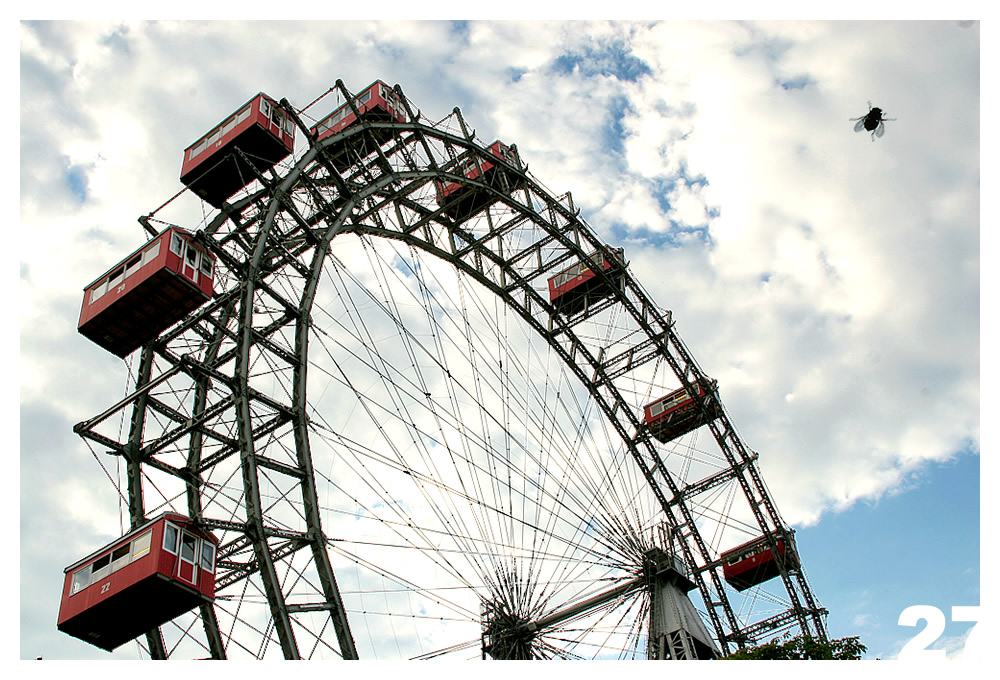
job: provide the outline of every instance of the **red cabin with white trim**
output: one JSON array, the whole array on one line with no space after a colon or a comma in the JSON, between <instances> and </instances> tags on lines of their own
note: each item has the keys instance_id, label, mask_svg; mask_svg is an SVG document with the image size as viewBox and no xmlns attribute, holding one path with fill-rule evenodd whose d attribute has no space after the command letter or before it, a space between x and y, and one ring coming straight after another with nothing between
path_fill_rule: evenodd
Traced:
<instances>
[{"instance_id":1,"label":"red cabin with white trim","mask_svg":"<svg viewBox=\"0 0 1000 680\"><path fill-rule=\"evenodd\" d=\"M707 423L721 414L717 402L713 397L704 401L710 417L707 418L684 386L645 406L643 422L653 436L663 443L668 442ZM698 396L704 398L714 391L714 381L699 381L694 383Z\"/></svg>"},{"instance_id":2,"label":"red cabin with white trim","mask_svg":"<svg viewBox=\"0 0 1000 680\"><path fill-rule=\"evenodd\" d=\"M482 191L478 187L456 182L446 183L437 179L436 184L438 202L444 214L457 222L467 219L494 200L488 191ZM459 163L455 170L456 174L461 174L472 180L477 180L491 186L498 186L507 173L503 173L501 167L490 161L470 156ZM515 150L496 139L487 149L493 156L516 166L520 164Z\"/></svg>"},{"instance_id":3,"label":"red cabin with white trim","mask_svg":"<svg viewBox=\"0 0 1000 680\"><path fill-rule=\"evenodd\" d=\"M407 118L405 109L397 94L382 80L377 80L353 97L354 104L360 115L360 119L348 103L343 104L309 130L318 141L344 129L359 121L379 120L404 122Z\"/></svg>"},{"instance_id":4,"label":"red cabin with white trim","mask_svg":"<svg viewBox=\"0 0 1000 680\"><path fill-rule=\"evenodd\" d=\"M612 257L607 257L600 251L591 254L586 261L582 261L548 279L550 301L560 313L571 315L614 293L614 286L624 276L624 248L609 248ZM611 277L612 285L605 284L597 275L595 269L601 269Z\"/></svg>"},{"instance_id":5,"label":"red cabin with white trim","mask_svg":"<svg viewBox=\"0 0 1000 680\"><path fill-rule=\"evenodd\" d=\"M723 574L726 581L738 591L743 591L780 575L781 571L775 554L767 542L766 537L762 536L722 553L719 560L725 560L723 567ZM781 557L786 569L796 568L799 564L793 543L790 538L776 537L777 552Z\"/></svg>"},{"instance_id":6,"label":"red cabin with white trim","mask_svg":"<svg viewBox=\"0 0 1000 680\"><path fill-rule=\"evenodd\" d=\"M81 334L115 355L123 358L212 298L215 272L215 257L193 241L193 235L179 227L170 227L127 257L85 288L78 329Z\"/></svg>"},{"instance_id":7,"label":"red cabin with white trim","mask_svg":"<svg viewBox=\"0 0 1000 680\"><path fill-rule=\"evenodd\" d=\"M225 200L257 178L257 173L263 173L293 152L295 129L293 121L272 98L263 93L259 93L200 139L185 149L180 181L197 195L217 209L221 209ZM242 151L243 157L235 153L236 148Z\"/></svg>"},{"instance_id":8,"label":"red cabin with white trim","mask_svg":"<svg viewBox=\"0 0 1000 680\"><path fill-rule=\"evenodd\" d=\"M349 103L343 104L309 130L320 141L358 123L373 122L405 122L407 118L406 109L396 92L382 80L376 80L353 97L352 101L357 111L357 115ZM333 160L335 166L339 168L349 165L342 156L346 148L346 142L325 145L326 156ZM375 152L375 148L370 145L366 137L352 139L352 148L364 157ZM392 137L392 129L371 129L370 134L377 144L382 145Z\"/></svg>"},{"instance_id":9,"label":"red cabin with white trim","mask_svg":"<svg viewBox=\"0 0 1000 680\"><path fill-rule=\"evenodd\" d=\"M145 523L109 545L66 568L57 628L61 631L105 650L110 651L139 636L214 598L216 556L219 542L209 531L196 527L190 518L176 513L166 513Z\"/></svg>"}]
</instances>

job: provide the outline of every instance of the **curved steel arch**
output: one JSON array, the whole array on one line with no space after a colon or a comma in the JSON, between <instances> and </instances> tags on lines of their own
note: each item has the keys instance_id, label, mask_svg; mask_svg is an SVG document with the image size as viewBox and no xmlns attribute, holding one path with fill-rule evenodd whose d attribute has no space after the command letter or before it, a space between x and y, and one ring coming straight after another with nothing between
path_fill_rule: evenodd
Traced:
<instances>
[{"instance_id":1,"label":"curved steel arch","mask_svg":"<svg viewBox=\"0 0 1000 680\"><path fill-rule=\"evenodd\" d=\"M731 632L727 633L715 609L708 610L720 640L744 641L716 569L718 564L695 529L695 521L683 501L686 492L705 489L730 479L738 481L746 496L760 501L752 506L763 533L785 528L754 464L756 458L743 443L725 414L708 420L714 436L724 448L730 467L727 473L682 490L675 483L648 436L643 436L641 423L617 388L608 372L621 360L610 359L606 364L599 359L601 348L595 353L572 329L573 324L560 316L552 306L511 263L539 246L534 243L503 256L483 245L501 235L493 233L475 240L456 224L447 224L451 244L460 238L468 246L451 252L440 247L422 230L406 224L397 229L363 225L355 227L356 232L401 240L449 261L499 296L547 341L579 378L629 447L630 452L655 493L675 532L688 527L698 555L686 541L680 544L688 563L701 565L698 573L706 577L697 580L704 602L718 602ZM427 180L449 179L492 194L495 201L529 214L536 225L540 225L545 236L564 249L564 255L554 257L533 272L533 279L558 272L561 263L582 259L605 246L574 211L569 211L526 175L521 176L525 189L547 200L546 208L563 215L567 225L558 228L526 205L491 185L438 171L428 171ZM669 312L662 313L627 273L612 302L625 308L646 336L635 348L647 353L646 360L658 355L666 358L678 379L688 390L700 379L706 378L674 331ZM792 611L781 617L794 616L803 630L822 636L826 635L822 616L800 571L781 574L793 603ZM486 149L469 145L468 149L516 173L522 170L489 156ZM492 277L474 263L489 260L496 266ZM538 312L556 326L551 329L539 320ZM424 130L427 136L438 137L434 129ZM599 276L612 283L603 271L595 269Z\"/></svg>"},{"instance_id":2,"label":"curved steel arch","mask_svg":"<svg viewBox=\"0 0 1000 680\"><path fill-rule=\"evenodd\" d=\"M718 572L718 556L701 535L688 500L720 485L737 483L762 534L786 530L755 465L756 456L744 444L726 414L706 419L727 464L718 473L685 485L676 481L619 384L650 363L664 362L675 379L707 408L691 386L706 378L674 330L669 312L661 311L627 272L618 278L596 271L615 294L570 318L557 313L540 289L549 276L605 247L580 217L569 196L554 198L519 164L495 158L469 131L457 108L445 122L425 123L396 86L411 120L402 123L360 123L310 146L283 175L259 176L262 188L227 205L197 237L215 253L228 274L228 285L211 303L143 348L135 392L100 415L75 427L77 432L128 461L130 512L134 525L144 518L143 469L181 483L190 514L225 536L219 559L219 591L254 581L266 600L270 616L261 646L276 638L286 659L303 656L295 630L306 630L315 644L346 658L358 657L327 549L312 467L306 392L311 313L320 279L334 237L349 232L399 240L447 261L497 295L549 344L590 394L623 441L666 516L672 543L690 566L717 639L724 650L789 625L825 638L824 612L815 601L800 566L781 573L791 607L769 618L743 626L734 612ZM460 183L492 198L473 219L456 222L445 216L428 191L439 181ZM599 345L573 329L615 306L632 322L628 331ZM215 659L226 656L225 632L212 605L200 609L206 648ZM284 401L256 388L256 366L263 362L290 373ZM456 169L469 158L496 163L509 183L500 186L470 179ZM276 486L275 479L285 480L281 498L302 516L286 526L286 515L262 502L261 484ZM220 504L216 471L234 476L233 459L238 458L243 498ZM102 432L112 415L132 409L130 437L122 443ZM288 579L317 580L311 601L289 601ZM349 157L362 147L375 150L338 169L328 151L334 146ZM168 655L161 634L147 637L151 656ZM275 443L286 426L294 439L293 454ZM393 133L386 144L363 143L375 130ZM226 506L229 516L205 516L205 504ZM298 622L299 617L325 612L311 628ZM293 108L283 99L282 104L309 135ZM300 554L306 555L304 567L290 568ZM153 377L154 358L167 366ZM181 457L175 443L188 440ZM276 565L290 565L283 577ZM348 102L352 95L337 81ZM199 358L182 350L194 347Z\"/></svg>"}]
</instances>

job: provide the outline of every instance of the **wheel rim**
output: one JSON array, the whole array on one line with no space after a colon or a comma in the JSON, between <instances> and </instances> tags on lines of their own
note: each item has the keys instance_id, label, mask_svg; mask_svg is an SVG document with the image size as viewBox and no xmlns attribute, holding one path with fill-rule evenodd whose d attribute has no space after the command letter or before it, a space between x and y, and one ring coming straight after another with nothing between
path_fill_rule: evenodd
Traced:
<instances>
[{"instance_id":1,"label":"wheel rim","mask_svg":"<svg viewBox=\"0 0 1000 680\"><path fill-rule=\"evenodd\" d=\"M354 636L363 630L362 656L431 656L442 650L479 657L486 619L528 620L637 577L647 548L671 548L694 569L706 624L722 651L789 626L824 636L823 617L800 568L784 570L775 589L755 589L745 599L723 584L716 563L720 550L783 526L749 451L725 416L666 446L654 442L640 428L643 404L703 374L675 333L668 313L655 306L629 274L614 282L616 292L571 318L553 312L545 289L547 278L603 246L566 197L553 197L518 162L505 164L489 186L456 175L457 158L492 159L456 112L434 125L411 114L411 122L357 128L326 139L208 224L198 237L220 257L219 293L209 305L144 348L136 391L112 409L77 427L77 432L127 458L132 522L165 506L188 512L222 535L216 603L146 638L149 655L355 657ZM648 597L641 588L526 641L531 655L576 657L644 655ZM474 185L492 199L476 214L456 224L440 211L434 180ZM369 136L389 132L382 147L340 170L332 167L331 149L373 149ZM111 414L132 411L130 435L123 440L108 433ZM379 643L387 626L412 630L391 644Z\"/></svg>"}]
</instances>

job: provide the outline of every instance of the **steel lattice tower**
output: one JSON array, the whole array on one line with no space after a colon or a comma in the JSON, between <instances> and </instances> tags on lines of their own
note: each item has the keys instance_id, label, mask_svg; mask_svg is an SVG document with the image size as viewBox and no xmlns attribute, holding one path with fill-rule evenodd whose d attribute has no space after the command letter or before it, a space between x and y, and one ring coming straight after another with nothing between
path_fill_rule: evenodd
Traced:
<instances>
[{"instance_id":1,"label":"steel lattice tower","mask_svg":"<svg viewBox=\"0 0 1000 680\"><path fill-rule=\"evenodd\" d=\"M126 462L129 512L134 527L153 511L151 491L220 535L216 604L202 606L195 624L166 636L197 640L195 654L261 656L277 642L286 659L331 654L357 659L356 634L331 558L331 545L344 537L327 534L324 502L318 495L313 449L322 425L312 406L310 349L328 341L317 329L321 280L346 269L332 251L337 239L352 238L363 244L386 241L446 265L487 292L560 362L588 399L652 502L653 516L645 526L610 530L590 521L588 537L635 558L617 581L602 583L563 602L526 594L515 612L521 624L550 621L531 632L551 657L561 655L550 634L564 624L552 613L615 590L600 606L624 603L649 589L640 583L648 550L667 550L685 564L707 628L722 654L786 628L825 638L825 612L814 598L800 563L784 563L779 580L783 604L764 615L744 618L731 603L734 592L721 577L719 534L733 523L714 509L725 490L725 508L740 507L739 522L776 552L776 541L792 537L761 477L755 454L736 431L716 389L701 397L695 385L712 383L680 339L670 313L656 304L628 271L593 270L608 294L568 314L554 308L546 289L547 279L596 253L611 253L574 206L571 195L554 196L537 181L520 158L500 159L468 129L459 109L436 123L424 118L395 86L409 118L402 122L364 122L317 141L290 102L280 101L310 143L288 163L256 177L252 189L236 195L199 230L196 239L218 258L221 285L213 300L142 348L132 390L120 402L74 428L82 437ZM684 387L696 398L715 449L713 470L704 469L652 437L642 423L642 404L672 386ZM508 557L507 578L494 571L467 581L481 603L493 612L513 584L532 579L533 570ZM439 203L439 186L449 182L474 192L478 200L460 215ZM147 636L148 653L157 659L181 652L157 630ZM423 490L435 481L407 463L392 464ZM473 509L489 505L469 487L461 494ZM486 534L465 539L480 553L492 539ZM489 181L466 170L494 164ZM153 233L163 218L153 213L141 220ZM427 388L423 397L432 410L443 402ZM372 559L367 567L387 578L388 568ZM353 96L339 80L336 89L350 103ZM514 509L491 509L509 521ZM710 520L720 530L710 537L704 525ZM398 534L417 531L399 520ZM392 308L391 296L378 304Z\"/></svg>"}]
</instances>

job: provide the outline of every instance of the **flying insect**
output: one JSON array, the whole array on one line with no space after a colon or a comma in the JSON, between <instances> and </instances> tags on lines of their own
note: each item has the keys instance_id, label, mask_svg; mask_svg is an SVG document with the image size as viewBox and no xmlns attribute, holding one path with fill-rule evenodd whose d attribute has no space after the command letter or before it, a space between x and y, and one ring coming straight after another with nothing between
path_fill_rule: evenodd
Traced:
<instances>
[{"instance_id":1,"label":"flying insect","mask_svg":"<svg viewBox=\"0 0 1000 680\"><path fill-rule=\"evenodd\" d=\"M872 141L877 137L882 137L884 133L884 122L897 120L884 117L884 111L878 107L872 107L870 100L868 103L869 109L868 113L861 117L849 119L857 122L854 129L857 133L863 129L872 133Z\"/></svg>"}]
</instances>

